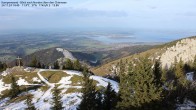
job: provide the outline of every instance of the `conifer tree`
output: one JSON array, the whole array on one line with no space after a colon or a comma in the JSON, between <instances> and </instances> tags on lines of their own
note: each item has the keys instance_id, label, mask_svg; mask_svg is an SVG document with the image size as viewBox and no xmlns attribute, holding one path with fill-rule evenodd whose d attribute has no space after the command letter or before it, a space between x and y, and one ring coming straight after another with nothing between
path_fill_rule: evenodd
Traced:
<instances>
[{"instance_id":1,"label":"conifer tree","mask_svg":"<svg viewBox=\"0 0 196 110\"><path fill-rule=\"evenodd\" d=\"M71 60L69 59L66 60L65 68L68 69L73 69L73 64Z\"/></svg>"},{"instance_id":2,"label":"conifer tree","mask_svg":"<svg viewBox=\"0 0 196 110\"><path fill-rule=\"evenodd\" d=\"M75 70L79 70L77 71L81 70L81 65L79 61L80 60L75 60L73 64L74 71Z\"/></svg>"},{"instance_id":3,"label":"conifer tree","mask_svg":"<svg viewBox=\"0 0 196 110\"><path fill-rule=\"evenodd\" d=\"M55 61L54 64L54 69L59 69L60 67L58 61Z\"/></svg>"},{"instance_id":4,"label":"conifer tree","mask_svg":"<svg viewBox=\"0 0 196 110\"><path fill-rule=\"evenodd\" d=\"M42 69L45 69L45 65L43 63L41 66Z\"/></svg>"},{"instance_id":5,"label":"conifer tree","mask_svg":"<svg viewBox=\"0 0 196 110\"><path fill-rule=\"evenodd\" d=\"M10 98L13 98L17 96L19 92L20 92L19 87L16 82L16 80L14 76L11 76L11 87L10 94Z\"/></svg>"},{"instance_id":6,"label":"conifer tree","mask_svg":"<svg viewBox=\"0 0 196 110\"><path fill-rule=\"evenodd\" d=\"M34 56L31 61L30 63L30 67L37 67L37 62L38 64L37 58Z\"/></svg>"},{"instance_id":7,"label":"conifer tree","mask_svg":"<svg viewBox=\"0 0 196 110\"><path fill-rule=\"evenodd\" d=\"M119 83L120 87L119 87L120 89L118 95L119 93L119 99L117 105L117 109L120 110L127 110L131 109L132 105L133 106L132 102L132 98L133 92L134 91L132 87L131 86L134 82L135 77L133 71L132 64L130 64L128 70L128 74L122 73L121 74L120 85ZM123 71L125 70L123 69L122 69Z\"/></svg>"},{"instance_id":8,"label":"conifer tree","mask_svg":"<svg viewBox=\"0 0 196 110\"><path fill-rule=\"evenodd\" d=\"M161 82L166 82L167 80L167 70L165 69L160 70L162 71L161 74L162 72L161 78Z\"/></svg>"},{"instance_id":9,"label":"conifer tree","mask_svg":"<svg viewBox=\"0 0 196 110\"><path fill-rule=\"evenodd\" d=\"M6 70L7 66L7 64L0 61L0 72Z\"/></svg>"},{"instance_id":10,"label":"conifer tree","mask_svg":"<svg viewBox=\"0 0 196 110\"><path fill-rule=\"evenodd\" d=\"M37 68L41 68L42 66L40 62L37 63Z\"/></svg>"},{"instance_id":11,"label":"conifer tree","mask_svg":"<svg viewBox=\"0 0 196 110\"><path fill-rule=\"evenodd\" d=\"M86 68L83 72L83 80L82 89L81 91L83 95L82 96L82 100L80 104L77 109L80 110L93 110L97 107L95 107L96 103L96 94L95 85L93 85L93 80L89 78L90 76L87 72Z\"/></svg>"},{"instance_id":12,"label":"conifer tree","mask_svg":"<svg viewBox=\"0 0 196 110\"><path fill-rule=\"evenodd\" d=\"M178 62L175 68L175 74L178 85L180 85L185 86L187 82L185 78L184 71L183 66L184 68L183 63L183 62L180 58L179 64Z\"/></svg>"},{"instance_id":13,"label":"conifer tree","mask_svg":"<svg viewBox=\"0 0 196 110\"><path fill-rule=\"evenodd\" d=\"M156 60L154 66L153 70L154 76L154 81L157 87L160 87L162 84L161 80L162 76L162 74L160 62L159 60Z\"/></svg>"},{"instance_id":14,"label":"conifer tree","mask_svg":"<svg viewBox=\"0 0 196 110\"><path fill-rule=\"evenodd\" d=\"M28 107L24 110L36 110L36 109L33 103L32 102L32 96L31 95L27 95L27 99L26 99L25 103L27 106Z\"/></svg>"},{"instance_id":15,"label":"conifer tree","mask_svg":"<svg viewBox=\"0 0 196 110\"><path fill-rule=\"evenodd\" d=\"M108 85L104 93L103 106L104 110L111 110L115 109L116 103L117 105L117 96L116 92L112 89L112 87L110 83L108 83Z\"/></svg>"},{"instance_id":16,"label":"conifer tree","mask_svg":"<svg viewBox=\"0 0 196 110\"><path fill-rule=\"evenodd\" d=\"M61 92L57 87L57 85L55 85L54 90L52 94L53 95L52 100L53 98L53 106L50 108L53 110L61 110L65 107L63 107L63 103L62 103L60 94Z\"/></svg>"},{"instance_id":17,"label":"conifer tree","mask_svg":"<svg viewBox=\"0 0 196 110\"><path fill-rule=\"evenodd\" d=\"M102 93L99 89L97 92L96 90L96 95L95 106L95 110L105 110L103 109L103 105L102 98L103 100Z\"/></svg>"},{"instance_id":18,"label":"conifer tree","mask_svg":"<svg viewBox=\"0 0 196 110\"><path fill-rule=\"evenodd\" d=\"M160 87L157 87L155 81L154 83L155 77L154 73L153 75L152 65L151 61L146 57L144 58L140 58L140 60L136 67L136 73L132 76L134 76L134 82L131 83L131 87L133 88L133 96L131 96L132 104L134 107L144 109L158 109L152 107L156 107L151 104L150 103L161 100L161 95L162 91ZM145 104L147 105L142 105Z\"/></svg>"},{"instance_id":19,"label":"conifer tree","mask_svg":"<svg viewBox=\"0 0 196 110\"><path fill-rule=\"evenodd\" d=\"M196 55L195 55L193 63L193 67L194 73L194 78L193 78L195 81L196 77Z\"/></svg>"}]
</instances>

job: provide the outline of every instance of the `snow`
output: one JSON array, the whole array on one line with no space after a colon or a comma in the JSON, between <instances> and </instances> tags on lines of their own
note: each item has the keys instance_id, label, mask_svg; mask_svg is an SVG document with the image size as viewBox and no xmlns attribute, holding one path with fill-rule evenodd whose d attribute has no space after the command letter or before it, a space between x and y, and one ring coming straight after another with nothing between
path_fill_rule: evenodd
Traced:
<instances>
[{"instance_id":1,"label":"snow","mask_svg":"<svg viewBox=\"0 0 196 110\"><path fill-rule=\"evenodd\" d=\"M195 72L188 72L190 73L186 73L186 79L190 81L193 81L194 73Z\"/></svg>"},{"instance_id":2,"label":"snow","mask_svg":"<svg viewBox=\"0 0 196 110\"><path fill-rule=\"evenodd\" d=\"M68 58L72 60L76 60L74 56L73 57L72 53L67 50L60 48L56 48L56 50L63 53L64 57L64 58Z\"/></svg>"},{"instance_id":3,"label":"snow","mask_svg":"<svg viewBox=\"0 0 196 110\"><path fill-rule=\"evenodd\" d=\"M62 77L60 81L59 80L58 84L71 84L72 82L68 80L70 80L72 76L67 76L69 77Z\"/></svg>"},{"instance_id":4,"label":"snow","mask_svg":"<svg viewBox=\"0 0 196 110\"><path fill-rule=\"evenodd\" d=\"M74 75L83 76L81 72L72 70L66 70L63 72L65 72L70 75Z\"/></svg>"},{"instance_id":5,"label":"snow","mask_svg":"<svg viewBox=\"0 0 196 110\"><path fill-rule=\"evenodd\" d=\"M91 76L90 77L90 78L99 82L100 83L96 86L102 86L106 87L108 84L108 82L110 82L114 90L117 92L119 91L118 84L118 83L112 80L105 78L104 78L100 76L97 76L93 75ZM82 73L78 71L69 70L65 70L67 71L63 71L70 75L75 75L82 76Z\"/></svg>"},{"instance_id":6,"label":"snow","mask_svg":"<svg viewBox=\"0 0 196 110\"><path fill-rule=\"evenodd\" d=\"M10 73L8 71L4 71L0 74L3 76L5 76Z\"/></svg>"},{"instance_id":7,"label":"snow","mask_svg":"<svg viewBox=\"0 0 196 110\"><path fill-rule=\"evenodd\" d=\"M185 99L183 104L177 104L177 109L175 110L195 110L196 108L196 104L193 102L189 100Z\"/></svg>"},{"instance_id":8,"label":"snow","mask_svg":"<svg viewBox=\"0 0 196 110\"><path fill-rule=\"evenodd\" d=\"M32 80L35 82L41 82L41 80L36 77L35 76Z\"/></svg>"},{"instance_id":9,"label":"snow","mask_svg":"<svg viewBox=\"0 0 196 110\"><path fill-rule=\"evenodd\" d=\"M116 92L120 91L119 90L118 83L112 80L104 78L99 76L93 76L95 75L91 76L90 77L90 78L99 82L100 83L96 85L98 86L102 86L107 87L109 81L111 83L112 87L115 91Z\"/></svg>"},{"instance_id":10,"label":"snow","mask_svg":"<svg viewBox=\"0 0 196 110\"><path fill-rule=\"evenodd\" d=\"M3 84L5 83L1 80L3 79L0 79L0 95L1 93L1 92L7 89L10 89L11 87L11 85L9 84Z\"/></svg>"},{"instance_id":11,"label":"snow","mask_svg":"<svg viewBox=\"0 0 196 110\"><path fill-rule=\"evenodd\" d=\"M37 73L37 75L40 77L35 77L31 79L34 81L41 81L45 83L45 86L49 86L49 89L45 91L41 90L42 89L32 90L28 91L28 94L32 94L33 96L33 100L32 100L36 108L40 110L50 110L50 108L52 105L52 89L53 89L55 84L59 84L61 85L57 88L63 89L61 93L65 93L69 88L82 88L82 86L73 86L71 85L72 83L70 79L76 75L79 76L83 76L81 72L77 71L69 70L62 71L69 75L70 76L62 77L61 80L57 83L51 83L46 80L41 74L41 72L46 71L58 71L60 70L40 69ZM75 93L60 94L62 95L63 106L65 107L64 110L77 110L77 106L80 104L81 100L82 93L75 92ZM9 100L3 99L5 100L0 100L0 109L2 107L9 110L15 110L17 109L22 110L26 108L26 106L24 102L25 100L18 102L11 103L7 104L5 103ZM118 91L118 83L109 79L104 78L99 76L92 75L90 78L97 81L98 82L97 86L102 86L106 87L108 84L109 81L116 92ZM20 77L18 81L17 80L18 85L31 85L33 84L29 84L25 79L23 79ZM0 83L0 91L5 89L10 88L10 84L7 88L4 86L4 83L1 78ZM21 94L18 96L23 95L25 94Z\"/></svg>"},{"instance_id":12,"label":"snow","mask_svg":"<svg viewBox=\"0 0 196 110\"><path fill-rule=\"evenodd\" d=\"M22 108L22 110L27 107L25 103L25 101L23 101L16 103L12 103L5 107L5 110L21 110Z\"/></svg>"},{"instance_id":13,"label":"snow","mask_svg":"<svg viewBox=\"0 0 196 110\"><path fill-rule=\"evenodd\" d=\"M23 79L20 77L18 81L17 82L17 83L19 86L24 85L41 85L39 84L30 84L24 79Z\"/></svg>"},{"instance_id":14,"label":"snow","mask_svg":"<svg viewBox=\"0 0 196 110\"><path fill-rule=\"evenodd\" d=\"M28 67L23 70L26 72L30 72L34 70L34 68Z\"/></svg>"},{"instance_id":15,"label":"snow","mask_svg":"<svg viewBox=\"0 0 196 110\"><path fill-rule=\"evenodd\" d=\"M77 110L77 106L80 104L81 100L80 97L83 95L80 93L68 93L70 94L63 95L62 102L63 100L63 105L65 108L63 109L68 110Z\"/></svg>"},{"instance_id":16,"label":"snow","mask_svg":"<svg viewBox=\"0 0 196 110\"><path fill-rule=\"evenodd\" d=\"M29 83L24 79L23 79L20 77L18 81L17 80L17 84L20 86L23 85L29 85Z\"/></svg>"}]
</instances>

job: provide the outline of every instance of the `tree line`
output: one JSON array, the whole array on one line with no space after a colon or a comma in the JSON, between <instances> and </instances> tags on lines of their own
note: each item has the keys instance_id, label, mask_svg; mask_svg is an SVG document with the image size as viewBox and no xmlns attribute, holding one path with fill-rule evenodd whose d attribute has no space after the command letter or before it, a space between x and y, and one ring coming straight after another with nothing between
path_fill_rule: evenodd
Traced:
<instances>
[{"instance_id":1,"label":"tree line","mask_svg":"<svg viewBox=\"0 0 196 110\"><path fill-rule=\"evenodd\" d=\"M7 65L5 62L1 62L0 60L0 72L4 71L5 69L6 71Z\"/></svg>"},{"instance_id":2,"label":"tree line","mask_svg":"<svg viewBox=\"0 0 196 110\"><path fill-rule=\"evenodd\" d=\"M51 65L51 68L56 69L63 69L64 70L65 69L70 70L74 70L81 71L86 67L82 65L78 59L73 61L69 60L71 59L66 59L65 64L64 65L60 65L58 60L53 63L53 65ZM47 69L49 68L49 65L46 65L42 63L38 60L37 59L36 57L33 57L29 65L29 67L33 67Z\"/></svg>"}]
</instances>

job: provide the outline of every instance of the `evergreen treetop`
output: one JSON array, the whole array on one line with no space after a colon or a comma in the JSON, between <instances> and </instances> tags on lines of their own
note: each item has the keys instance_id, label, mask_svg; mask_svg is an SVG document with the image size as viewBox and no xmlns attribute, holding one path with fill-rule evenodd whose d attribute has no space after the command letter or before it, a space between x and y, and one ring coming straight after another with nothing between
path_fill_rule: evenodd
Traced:
<instances>
[{"instance_id":1,"label":"evergreen treetop","mask_svg":"<svg viewBox=\"0 0 196 110\"><path fill-rule=\"evenodd\" d=\"M26 99L25 103L27 106L28 107L24 110L36 110L36 109L33 103L32 102L32 95L27 95L27 99Z\"/></svg>"},{"instance_id":2,"label":"evergreen treetop","mask_svg":"<svg viewBox=\"0 0 196 110\"><path fill-rule=\"evenodd\" d=\"M53 110L61 110L65 107L63 107L63 102L61 100L61 94L60 96L61 91L57 88L57 85L55 85L54 90L52 93L53 97L52 96L53 102L53 106L50 108Z\"/></svg>"}]
</instances>

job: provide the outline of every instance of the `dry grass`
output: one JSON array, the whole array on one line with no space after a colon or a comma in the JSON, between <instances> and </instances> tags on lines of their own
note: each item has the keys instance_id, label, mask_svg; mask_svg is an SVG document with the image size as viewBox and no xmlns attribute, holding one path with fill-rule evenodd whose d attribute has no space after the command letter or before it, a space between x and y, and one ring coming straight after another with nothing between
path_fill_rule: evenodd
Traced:
<instances>
[{"instance_id":1,"label":"dry grass","mask_svg":"<svg viewBox=\"0 0 196 110\"><path fill-rule=\"evenodd\" d=\"M81 89L79 88L68 88L65 93L66 94L70 93L81 92Z\"/></svg>"},{"instance_id":2,"label":"dry grass","mask_svg":"<svg viewBox=\"0 0 196 110\"><path fill-rule=\"evenodd\" d=\"M45 72L41 72L41 75L45 78L51 83L57 83L62 79L60 78L65 77L70 76L68 74L62 71L43 71Z\"/></svg>"}]
</instances>

